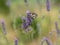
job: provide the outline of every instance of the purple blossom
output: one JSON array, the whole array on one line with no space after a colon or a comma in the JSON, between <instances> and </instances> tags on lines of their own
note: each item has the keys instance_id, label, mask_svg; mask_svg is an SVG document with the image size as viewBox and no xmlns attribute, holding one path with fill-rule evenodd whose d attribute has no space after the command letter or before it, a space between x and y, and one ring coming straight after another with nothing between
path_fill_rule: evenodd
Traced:
<instances>
[{"instance_id":1,"label":"purple blossom","mask_svg":"<svg viewBox=\"0 0 60 45\"><path fill-rule=\"evenodd\" d=\"M55 22L55 26L58 31L58 24L59 23Z\"/></svg>"},{"instance_id":2,"label":"purple blossom","mask_svg":"<svg viewBox=\"0 0 60 45\"><path fill-rule=\"evenodd\" d=\"M31 21L30 15L31 17L31 13L28 11L26 11L26 25L29 26L30 25L32 20Z\"/></svg>"},{"instance_id":3,"label":"purple blossom","mask_svg":"<svg viewBox=\"0 0 60 45\"><path fill-rule=\"evenodd\" d=\"M23 16L22 19L22 28L25 29L26 32L30 30L30 26L32 21L31 14L29 10L27 10L26 13L26 17ZM33 14L34 14L34 13L33 12Z\"/></svg>"},{"instance_id":4,"label":"purple blossom","mask_svg":"<svg viewBox=\"0 0 60 45\"><path fill-rule=\"evenodd\" d=\"M57 33L59 33L58 24L58 22L55 22L55 25Z\"/></svg>"},{"instance_id":5,"label":"purple blossom","mask_svg":"<svg viewBox=\"0 0 60 45\"><path fill-rule=\"evenodd\" d=\"M52 45L52 43L48 41L50 40L48 38L44 39L46 40L47 45Z\"/></svg>"},{"instance_id":6,"label":"purple blossom","mask_svg":"<svg viewBox=\"0 0 60 45\"><path fill-rule=\"evenodd\" d=\"M6 30L5 24L3 18L1 21L2 29L2 31L5 35L7 33Z\"/></svg>"},{"instance_id":7,"label":"purple blossom","mask_svg":"<svg viewBox=\"0 0 60 45\"><path fill-rule=\"evenodd\" d=\"M27 28L26 24L26 20L24 16L22 18L22 28L25 29Z\"/></svg>"},{"instance_id":8,"label":"purple blossom","mask_svg":"<svg viewBox=\"0 0 60 45\"><path fill-rule=\"evenodd\" d=\"M18 40L15 36L14 41L14 45L18 45Z\"/></svg>"},{"instance_id":9,"label":"purple blossom","mask_svg":"<svg viewBox=\"0 0 60 45\"><path fill-rule=\"evenodd\" d=\"M55 24L56 30L59 35L60 32L58 26L58 22L55 22Z\"/></svg>"},{"instance_id":10,"label":"purple blossom","mask_svg":"<svg viewBox=\"0 0 60 45\"><path fill-rule=\"evenodd\" d=\"M30 27L31 22L30 13L29 11L26 11L26 17L23 16L22 19L22 28L25 29L26 32L30 30L29 25Z\"/></svg>"},{"instance_id":11,"label":"purple blossom","mask_svg":"<svg viewBox=\"0 0 60 45\"><path fill-rule=\"evenodd\" d=\"M44 45L43 44L46 40L47 45L52 45L52 44L47 37L44 37L42 40L40 45Z\"/></svg>"},{"instance_id":12,"label":"purple blossom","mask_svg":"<svg viewBox=\"0 0 60 45\"><path fill-rule=\"evenodd\" d=\"M50 11L50 4L49 0L46 0L46 7L47 11Z\"/></svg>"}]
</instances>

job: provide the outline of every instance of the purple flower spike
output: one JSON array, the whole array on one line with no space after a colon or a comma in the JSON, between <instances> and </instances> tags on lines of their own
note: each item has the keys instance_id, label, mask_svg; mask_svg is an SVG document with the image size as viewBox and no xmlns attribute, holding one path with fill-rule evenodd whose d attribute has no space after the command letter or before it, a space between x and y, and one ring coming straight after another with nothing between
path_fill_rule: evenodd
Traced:
<instances>
[{"instance_id":1,"label":"purple flower spike","mask_svg":"<svg viewBox=\"0 0 60 45\"><path fill-rule=\"evenodd\" d=\"M60 31L58 27L58 22L55 22L55 25L57 34L60 34Z\"/></svg>"},{"instance_id":2,"label":"purple flower spike","mask_svg":"<svg viewBox=\"0 0 60 45\"><path fill-rule=\"evenodd\" d=\"M55 22L55 25L57 33L59 33L58 24L59 23Z\"/></svg>"},{"instance_id":3,"label":"purple flower spike","mask_svg":"<svg viewBox=\"0 0 60 45\"><path fill-rule=\"evenodd\" d=\"M26 11L26 24L28 27L31 23L31 17L30 19L31 13L28 11Z\"/></svg>"},{"instance_id":4,"label":"purple flower spike","mask_svg":"<svg viewBox=\"0 0 60 45\"><path fill-rule=\"evenodd\" d=\"M26 20L24 16L22 18L22 28L25 29L26 29Z\"/></svg>"},{"instance_id":5,"label":"purple flower spike","mask_svg":"<svg viewBox=\"0 0 60 45\"><path fill-rule=\"evenodd\" d=\"M23 15L22 19L22 23L26 22L25 21L25 17Z\"/></svg>"},{"instance_id":6,"label":"purple flower spike","mask_svg":"<svg viewBox=\"0 0 60 45\"><path fill-rule=\"evenodd\" d=\"M50 4L49 0L46 0L46 7L47 11L50 11Z\"/></svg>"},{"instance_id":7,"label":"purple flower spike","mask_svg":"<svg viewBox=\"0 0 60 45\"><path fill-rule=\"evenodd\" d=\"M18 45L18 40L15 36L14 41L14 45Z\"/></svg>"},{"instance_id":8,"label":"purple flower spike","mask_svg":"<svg viewBox=\"0 0 60 45\"><path fill-rule=\"evenodd\" d=\"M47 45L52 45L52 44L47 37L44 37L42 40L40 45L44 45L43 44L46 40Z\"/></svg>"},{"instance_id":9,"label":"purple flower spike","mask_svg":"<svg viewBox=\"0 0 60 45\"><path fill-rule=\"evenodd\" d=\"M55 26L58 31L58 24L59 23L55 22Z\"/></svg>"},{"instance_id":10,"label":"purple flower spike","mask_svg":"<svg viewBox=\"0 0 60 45\"><path fill-rule=\"evenodd\" d=\"M44 39L46 40L47 45L52 45L52 44L49 40L48 38Z\"/></svg>"},{"instance_id":11,"label":"purple flower spike","mask_svg":"<svg viewBox=\"0 0 60 45\"><path fill-rule=\"evenodd\" d=\"M6 30L5 23L4 25L4 20L2 18L1 23L2 27L2 31L5 35L7 33Z\"/></svg>"},{"instance_id":12,"label":"purple flower spike","mask_svg":"<svg viewBox=\"0 0 60 45\"><path fill-rule=\"evenodd\" d=\"M26 14L26 19L23 15L22 20L22 29L26 29L24 30L26 31L30 30L29 27L31 23L31 19L30 16L31 14L27 9Z\"/></svg>"}]
</instances>

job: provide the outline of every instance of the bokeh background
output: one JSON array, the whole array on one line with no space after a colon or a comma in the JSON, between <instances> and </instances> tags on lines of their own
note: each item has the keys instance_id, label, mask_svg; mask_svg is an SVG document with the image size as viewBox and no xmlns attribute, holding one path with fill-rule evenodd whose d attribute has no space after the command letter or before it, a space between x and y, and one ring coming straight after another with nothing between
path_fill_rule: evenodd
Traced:
<instances>
[{"instance_id":1,"label":"bokeh background","mask_svg":"<svg viewBox=\"0 0 60 45\"><path fill-rule=\"evenodd\" d=\"M4 19L5 26L7 34L5 35L4 33L3 35L1 23L0 26L0 45L14 45L14 38L17 37L18 39L18 45L40 45L40 43L43 37L48 37L49 39L53 44L54 45L60 45L60 36L56 37L56 33L57 35L55 26L54 22L57 21L58 23L58 27L60 30L60 21L59 16L60 18L60 11L59 13L60 9L60 0L49 0L50 2L50 11L47 11L46 8L46 0L27 0L28 4L28 5L27 7L24 1L25 0L9 0L11 1L5 0L0 0L0 23L2 18L3 19ZM13 22L15 18L13 17L18 17L19 19L22 15L25 16L26 14L26 10L29 10L31 12L35 12L38 16L37 17L37 21L39 24L39 36L38 37L36 36L38 38L32 39L30 42L28 39L26 39L24 38L29 36L27 36L23 37L25 36L20 34L21 33L18 28L16 33L15 30L17 29L13 29L11 22ZM22 39L25 40L23 39L27 40L29 41L27 41L25 42L20 39ZM50 34L50 33L53 29L54 30L53 33ZM45 42L43 45L47 45ZM19 25L19 24L20 23L16 24Z\"/></svg>"}]
</instances>

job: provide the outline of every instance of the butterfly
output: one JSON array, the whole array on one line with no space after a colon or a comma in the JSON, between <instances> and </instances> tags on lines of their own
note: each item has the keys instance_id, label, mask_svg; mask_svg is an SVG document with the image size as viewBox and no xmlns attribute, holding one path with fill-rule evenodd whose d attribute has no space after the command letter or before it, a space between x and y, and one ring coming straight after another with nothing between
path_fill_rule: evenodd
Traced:
<instances>
[{"instance_id":1,"label":"butterfly","mask_svg":"<svg viewBox=\"0 0 60 45\"><path fill-rule=\"evenodd\" d=\"M37 16L37 14L35 13L30 13L30 17L31 19L35 19Z\"/></svg>"}]
</instances>

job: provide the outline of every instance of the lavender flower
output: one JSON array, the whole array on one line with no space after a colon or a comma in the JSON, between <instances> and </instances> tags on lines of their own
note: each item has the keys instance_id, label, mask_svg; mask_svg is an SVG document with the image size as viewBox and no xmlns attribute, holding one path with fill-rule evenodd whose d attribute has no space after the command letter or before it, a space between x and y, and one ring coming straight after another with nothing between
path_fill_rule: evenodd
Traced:
<instances>
[{"instance_id":1,"label":"lavender flower","mask_svg":"<svg viewBox=\"0 0 60 45\"><path fill-rule=\"evenodd\" d=\"M49 0L46 0L46 7L47 11L50 11L50 4Z\"/></svg>"},{"instance_id":2,"label":"lavender flower","mask_svg":"<svg viewBox=\"0 0 60 45\"><path fill-rule=\"evenodd\" d=\"M48 41L50 40L47 38L45 40L47 44L48 45L52 45L52 43Z\"/></svg>"},{"instance_id":3,"label":"lavender flower","mask_svg":"<svg viewBox=\"0 0 60 45\"><path fill-rule=\"evenodd\" d=\"M30 29L28 24L27 26L28 21L26 24L26 20L23 16L22 18L22 27L27 33Z\"/></svg>"},{"instance_id":4,"label":"lavender flower","mask_svg":"<svg viewBox=\"0 0 60 45\"><path fill-rule=\"evenodd\" d=\"M18 40L15 36L14 41L14 45L18 45Z\"/></svg>"},{"instance_id":5,"label":"lavender flower","mask_svg":"<svg viewBox=\"0 0 60 45\"><path fill-rule=\"evenodd\" d=\"M29 25L30 27L31 22L30 13L29 11L26 11L26 19L23 15L22 20L22 27L26 32L30 30Z\"/></svg>"},{"instance_id":6,"label":"lavender flower","mask_svg":"<svg viewBox=\"0 0 60 45\"><path fill-rule=\"evenodd\" d=\"M26 32L30 30L30 27L28 26L30 26L32 21L31 14L29 10L27 10L26 13L26 18L24 17L22 17L22 28L25 29ZM33 14L35 14L34 12Z\"/></svg>"},{"instance_id":7,"label":"lavender flower","mask_svg":"<svg viewBox=\"0 0 60 45\"><path fill-rule=\"evenodd\" d=\"M2 26L2 31L5 35L7 33L6 30L5 23L4 25L4 20L2 18L1 22Z\"/></svg>"},{"instance_id":8,"label":"lavender flower","mask_svg":"<svg viewBox=\"0 0 60 45\"><path fill-rule=\"evenodd\" d=\"M26 20L24 16L22 18L22 28L25 29L27 28L26 24Z\"/></svg>"},{"instance_id":9,"label":"lavender flower","mask_svg":"<svg viewBox=\"0 0 60 45\"><path fill-rule=\"evenodd\" d=\"M55 23L56 31L59 35L60 32L58 27L58 23L56 21Z\"/></svg>"},{"instance_id":10,"label":"lavender flower","mask_svg":"<svg viewBox=\"0 0 60 45\"><path fill-rule=\"evenodd\" d=\"M58 31L58 24L59 23L55 22L55 26Z\"/></svg>"},{"instance_id":11,"label":"lavender flower","mask_svg":"<svg viewBox=\"0 0 60 45\"><path fill-rule=\"evenodd\" d=\"M43 44L46 40L47 45L52 45L52 44L47 37L44 37L42 40L40 45L44 45Z\"/></svg>"},{"instance_id":12,"label":"lavender flower","mask_svg":"<svg viewBox=\"0 0 60 45\"><path fill-rule=\"evenodd\" d=\"M60 31L58 27L58 23L56 22L55 21L56 33L57 33L56 36L57 38L60 34Z\"/></svg>"},{"instance_id":13,"label":"lavender flower","mask_svg":"<svg viewBox=\"0 0 60 45\"><path fill-rule=\"evenodd\" d=\"M26 16L27 14L26 19L26 25L29 26L30 25L32 20L31 19L30 17L31 15L29 11L26 11Z\"/></svg>"}]
</instances>

